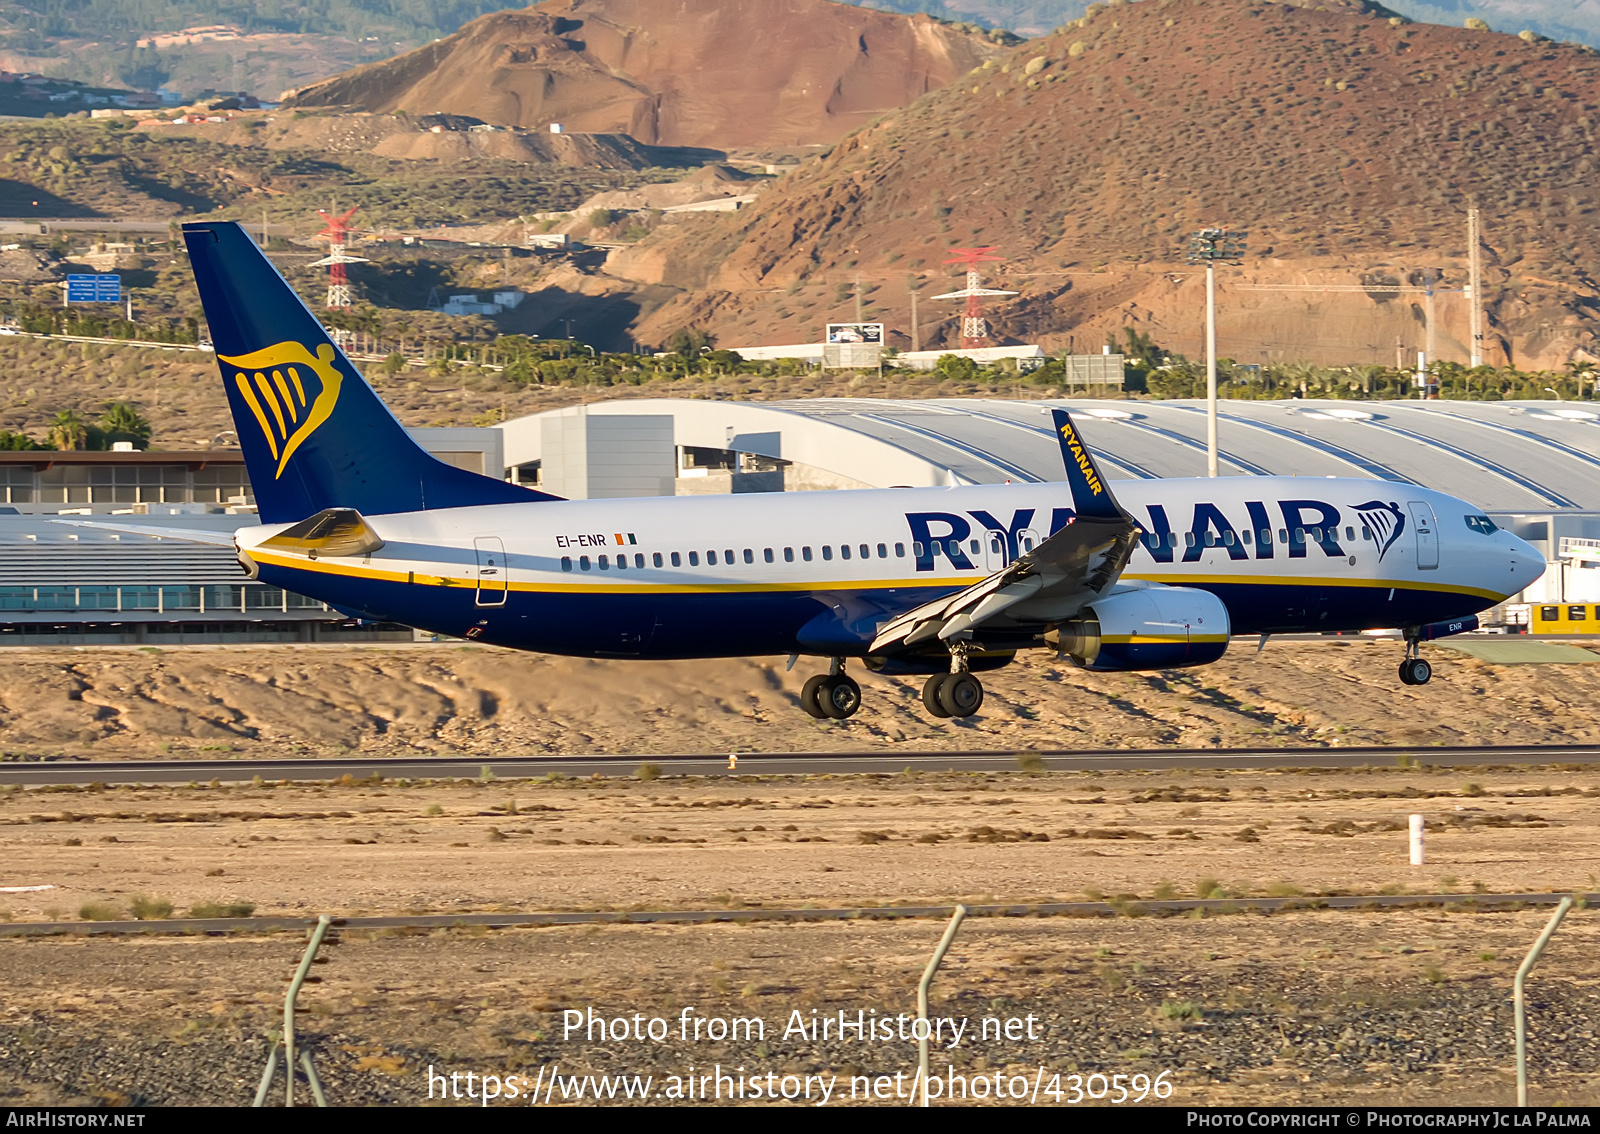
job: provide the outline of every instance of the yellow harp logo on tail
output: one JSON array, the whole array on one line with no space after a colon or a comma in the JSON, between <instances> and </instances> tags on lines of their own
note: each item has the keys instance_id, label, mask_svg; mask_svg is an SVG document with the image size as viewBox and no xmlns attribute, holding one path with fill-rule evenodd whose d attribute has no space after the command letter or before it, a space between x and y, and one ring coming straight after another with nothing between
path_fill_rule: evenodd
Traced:
<instances>
[{"instance_id":1,"label":"yellow harp logo on tail","mask_svg":"<svg viewBox=\"0 0 1600 1134\"><path fill-rule=\"evenodd\" d=\"M221 362L234 371L231 379L257 421L277 466L274 479L280 477L294 451L333 413L344 376L333 364L334 350L329 344L319 344L315 357L302 343L284 342L240 356L221 356Z\"/></svg>"}]
</instances>

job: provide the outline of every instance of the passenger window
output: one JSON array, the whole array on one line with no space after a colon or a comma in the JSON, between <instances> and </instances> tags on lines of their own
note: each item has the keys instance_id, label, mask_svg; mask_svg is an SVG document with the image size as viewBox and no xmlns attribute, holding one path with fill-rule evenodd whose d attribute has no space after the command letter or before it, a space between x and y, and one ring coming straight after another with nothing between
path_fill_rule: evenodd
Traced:
<instances>
[{"instance_id":1,"label":"passenger window","mask_svg":"<svg viewBox=\"0 0 1600 1134\"><path fill-rule=\"evenodd\" d=\"M752 549L746 548L743 553L745 564L752 564L754 561L754 557Z\"/></svg>"},{"instance_id":2,"label":"passenger window","mask_svg":"<svg viewBox=\"0 0 1600 1134\"><path fill-rule=\"evenodd\" d=\"M775 559L773 548L764 548L763 553L764 561L769 564L773 563Z\"/></svg>"},{"instance_id":3,"label":"passenger window","mask_svg":"<svg viewBox=\"0 0 1600 1134\"><path fill-rule=\"evenodd\" d=\"M1254 533L1253 530L1246 530L1241 533L1241 542L1245 545L1252 545Z\"/></svg>"},{"instance_id":4,"label":"passenger window","mask_svg":"<svg viewBox=\"0 0 1600 1134\"><path fill-rule=\"evenodd\" d=\"M688 553L688 560L689 566L699 566L699 556L697 552L692 551Z\"/></svg>"},{"instance_id":5,"label":"passenger window","mask_svg":"<svg viewBox=\"0 0 1600 1134\"><path fill-rule=\"evenodd\" d=\"M787 563L793 563L795 558L794 552L792 547L785 547L783 553L784 561Z\"/></svg>"},{"instance_id":6,"label":"passenger window","mask_svg":"<svg viewBox=\"0 0 1600 1134\"><path fill-rule=\"evenodd\" d=\"M1371 541L1373 537L1370 527L1364 524L1361 530L1361 537L1363 541Z\"/></svg>"},{"instance_id":7,"label":"passenger window","mask_svg":"<svg viewBox=\"0 0 1600 1134\"><path fill-rule=\"evenodd\" d=\"M905 556L905 551L903 543L897 543L894 545L895 549L895 557L902 558Z\"/></svg>"},{"instance_id":8,"label":"passenger window","mask_svg":"<svg viewBox=\"0 0 1600 1134\"><path fill-rule=\"evenodd\" d=\"M732 565L736 563L735 552L731 549L726 549L724 553L724 562L729 565Z\"/></svg>"},{"instance_id":9,"label":"passenger window","mask_svg":"<svg viewBox=\"0 0 1600 1134\"><path fill-rule=\"evenodd\" d=\"M645 565L645 558L643 553L635 553L635 567L642 569ZM659 554L656 558L657 565L659 565Z\"/></svg>"},{"instance_id":10,"label":"passenger window","mask_svg":"<svg viewBox=\"0 0 1600 1134\"><path fill-rule=\"evenodd\" d=\"M1235 537L1235 533L1230 529L1223 534L1223 543L1227 546L1233 546L1236 542Z\"/></svg>"},{"instance_id":11,"label":"passenger window","mask_svg":"<svg viewBox=\"0 0 1600 1134\"><path fill-rule=\"evenodd\" d=\"M1293 542L1297 545L1304 544L1306 540L1306 534L1304 529L1296 528L1293 532Z\"/></svg>"},{"instance_id":12,"label":"passenger window","mask_svg":"<svg viewBox=\"0 0 1600 1134\"><path fill-rule=\"evenodd\" d=\"M1197 540L1194 532L1190 531L1185 533L1185 543L1187 547L1195 547Z\"/></svg>"},{"instance_id":13,"label":"passenger window","mask_svg":"<svg viewBox=\"0 0 1600 1134\"><path fill-rule=\"evenodd\" d=\"M659 568L663 566L663 554L659 553L653 553L652 558L653 566Z\"/></svg>"},{"instance_id":14,"label":"passenger window","mask_svg":"<svg viewBox=\"0 0 1600 1134\"><path fill-rule=\"evenodd\" d=\"M580 570L587 571L591 569L591 564L588 556L581 556L579 559Z\"/></svg>"},{"instance_id":15,"label":"passenger window","mask_svg":"<svg viewBox=\"0 0 1600 1134\"><path fill-rule=\"evenodd\" d=\"M867 559L871 557L871 551L869 545L865 544L859 545L859 554L861 559Z\"/></svg>"},{"instance_id":16,"label":"passenger window","mask_svg":"<svg viewBox=\"0 0 1600 1134\"><path fill-rule=\"evenodd\" d=\"M1567 612L1569 621L1582 621L1586 620L1587 614L1585 606L1568 606Z\"/></svg>"},{"instance_id":17,"label":"passenger window","mask_svg":"<svg viewBox=\"0 0 1600 1134\"><path fill-rule=\"evenodd\" d=\"M812 549L808 546L802 546L802 557L804 561L811 562L813 558Z\"/></svg>"},{"instance_id":18,"label":"passenger window","mask_svg":"<svg viewBox=\"0 0 1600 1134\"><path fill-rule=\"evenodd\" d=\"M1288 537L1286 529L1278 529L1278 535L1279 543L1284 544L1288 543Z\"/></svg>"},{"instance_id":19,"label":"passenger window","mask_svg":"<svg viewBox=\"0 0 1600 1134\"><path fill-rule=\"evenodd\" d=\"M626 554L619 554L616 558L616 565L619 570L625 570L628 566L628 558Z\"/></svg>"},{"instance_id":20,"label":"passenger window","mask_svg":"<svg viewBox=\"0 0 1600 1134\"><path fill-rule=\"evenodd\" d=\"M970 541L969 548L972 555L979 555L981 546L979 540L974 539Z\"/></svg>"},{"instance_id":21,"label":"passenger window","mask_svg":"<svg viewBox=\"0 0 1600 1134\"><path fill-rule=\"evenodd\" d=\"M889 557L886 544L880 542L877 546L877 554L880 559Z\"/></svg>"},{"instance_id":22,"label":"passenger window","mask_svg":"<svg viewBox=\"0 0 1600 1134\"><path fill-rule=\"evenodd\" d=\"M824 561L830 561L833 557L831 545L823 545L822 550L822 557Z\"/></svg>"},{"instance_id":23,"label":"passenger window","mask_svg":"<svg viewBox=\"0 0 1600 1134\"><path fill-rule=\"evenodd\" d=\"M1540 609L1540 619L1544 621L1555 621L1559 620L1559 608L1555 606L1542 606Z\"/></svg>"},{"instance_id":24,"label":"passenger window","mask_svg":"<svg viewBox=\"0 0 1600 1134\"><path fill-rule=\"evenodd\" d=\"M921 558L925 552L925 548L921 541L915 541L913 544L914 554L916 557Z\"/></svg>"},{"instance_id":25,"label":"passenger window","mask_svg":"<svg viewBox=\"0 0 1600 1134\"><path fill-rule=\"evenodd\" d=\"M847 560L851 558L851 546L846 544L840 546L840 555L842 559Z\"/></svg>"},{"instance_id":26,"label":"passenger window","mask_svg":"<svg viewBox=\"0 0 1600 1134\"><path fill-rule=\"evenodd\" d=\"M713 550L709 550L706 554L706 561L708 565L717 565L717 553ZM692 561L692 554L691 556L691 563Z\"/></svg>"},{"instance_id":27,"label":"passenger window","mask_svg":"<svg viewBox=\"0 0 1600 1134\"><path fill-rule=\"evenodd\" d=\"M561 557L561 570L569 572L572 570L572 561L570 557Z\"/></svg>"},{"instance_id":28,"label":"passenger window","mask_svg":"<svg viewBox=\"0 0 1600 1134\"><path fill-rule=\"evenodd\" d=\"M678 567L682 566L680 553L674 551L670 556L670 562L673 567Z\"/></svg>"},{"instance_id":29,"label":"passenger window","mask_svg":"<svg viewBox=\"0 0 1600 1134\"><path fill-rule=\"evenodd\" d=\"M1353 527L1347 525L1346 530L1346 535L1345 537L1347 541L1353 541L1355 537Z\"/></svg>"},{"instance_id":30,"label":"passenger window","mask_svg":"<svg viewBox=\"0 0 1600 1134\"><path fill-rule=\"evenodd\" d=\"M942 542L936 540L930 542L929 548L931 556L935 559L940 558L945 550Z\"/></svg>"}]
</instances>

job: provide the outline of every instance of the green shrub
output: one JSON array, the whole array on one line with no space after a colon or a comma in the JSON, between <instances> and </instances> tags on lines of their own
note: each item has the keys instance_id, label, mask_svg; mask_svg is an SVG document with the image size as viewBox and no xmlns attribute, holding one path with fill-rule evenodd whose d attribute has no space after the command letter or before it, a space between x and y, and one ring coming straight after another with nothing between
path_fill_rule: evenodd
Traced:
<instances>
[{"instance_id":1,"label":"green shrub","mask_svg":"<svg viewBox=\"0 0 1600 1134\"><path fill-rule=\"evenodd\" d=\"M79 914L80 919L86 921L111 921L120 919L121 911L115 906L106 902L89 902L80 907Z\"/></svg>"},{"instance_id":2,"label":"green shrub","mask_svg":"<svg viewBox=\"0 0 1600 1134\"><path fill-rule=\"evenodd\" d=\"M173 903L167 900L138 894L131 901L131 913L136 920L158 920L170 918L173 912Z\"/></svg>"}]
</instances>

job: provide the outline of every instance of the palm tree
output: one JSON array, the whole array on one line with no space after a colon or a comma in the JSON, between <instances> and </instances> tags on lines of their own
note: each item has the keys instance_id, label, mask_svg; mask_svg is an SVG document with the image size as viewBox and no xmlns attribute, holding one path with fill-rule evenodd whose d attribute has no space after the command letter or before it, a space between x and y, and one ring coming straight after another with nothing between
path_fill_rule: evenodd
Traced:
<instances>
[{"instance_id":1,"label":"palm tree","mask_svg":"<svg viewBox=\"0 0 1600 1134\"><path fill-rule=\"evenodd\" d=\"M87 437L88 427L76 411L68 409L58 412L48 429L48 438L51 445L58 450L83 450Z\"/></svg>"},{"instance_id":2,"label":"palm tree","mask_svg":"<svg viewBox=\"0 0 1600 1134\"><path fill-rule=\"evenodd\" d=\"M132 404L125 402L111 404L101 421L101 428L108 442L130 441L137 450L148 448L152 432L151 424L141 416Z\"/></svg>"}]
</instances>

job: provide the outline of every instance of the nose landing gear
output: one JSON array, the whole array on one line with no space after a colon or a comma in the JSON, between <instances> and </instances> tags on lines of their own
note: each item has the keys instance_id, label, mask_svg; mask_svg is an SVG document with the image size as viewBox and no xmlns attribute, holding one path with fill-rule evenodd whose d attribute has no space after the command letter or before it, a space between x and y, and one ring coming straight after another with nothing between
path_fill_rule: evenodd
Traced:
<instances>
[{"instance_id":1,"label":"nose landing gear","mask_svg":"<svg viewBox=\"0 0 1600 1134\"><path fill-rule=\"evenodd\" d=\"M1403 684L1416 686L1425 685L1431 680L1432 672L1431 664L1420 657L1420 629L1410 628L1405 630L1406 656L1399 666L1399 677Z\"/></svg>"},{"instance_id":2,"label":"nose landing gear","mask_svg":"<svg viewBox=\"0 0 1600 1134\"><path fill-rule=\"evenodd\" d=\"M924 687L922 697L925 706L931 715L940 718L964 718L976 714L983 704L984 691L978 679L967 670L967 650L964 643L951 643L951 673L930 675Z\"/></svg>"},{"instance_id":3,"label":"nose landing gear","mask_svg":"<svg viewBox=\"0 0 1600 1134\"><path fill-rule=\"evenodd\" d=\"M843 659L831 659L829 674L812 676L804 685L800 697L801 708L814 718L844 720L855 714L861 705L861 691L858 683L844 672Z\"/></svg>"}]
</instances>

